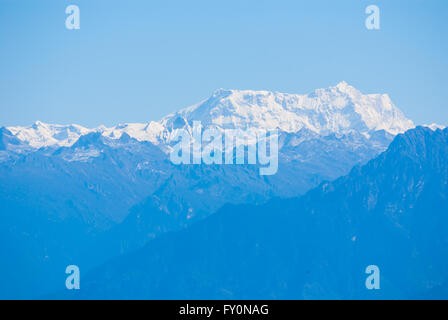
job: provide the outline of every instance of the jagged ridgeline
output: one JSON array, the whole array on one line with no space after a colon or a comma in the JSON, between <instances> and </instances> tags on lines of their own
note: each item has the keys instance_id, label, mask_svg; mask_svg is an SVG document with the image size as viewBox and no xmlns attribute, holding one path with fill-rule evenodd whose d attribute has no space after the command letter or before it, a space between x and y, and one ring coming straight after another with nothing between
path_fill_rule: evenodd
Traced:
<instances>
[{"instance_id":1,"label":"jagged ridgeline","mask_svg":"<svg viewBox=\"0 0 448 320\"><path fill-rule=\"evenodd\" d=\"M263 205L226 205L215 214L181 232L166 234L151 242L138 252L115 259L93 271L86 277L83 290L73 294L61 292L55 296L71 298L180 299L447 299L448 292L448 129L434 131L428 128L419 127L396 137L387 151L363 166L357 166L346 176L323 184L298 198L272 200ZM365 268L371 264L381 268L381 290L367 290Z\"/></svg>"},{"instance_id":2,"label":"jagged ridgeline","mask_svg":"<svg viewBox=\"0 0 448 320\"><path fill-rule=\"evenodd\" d=\"M284 198L300 196L321 183L348 174L355 165L364 164L386 150L395 135L415 127L391 101L387 95L379 94L364 95L344 82L334 87L319 90L307 95L288 94L257 91L217 90L211 97L196 105L172 114L157 122L118 125L112 128L101 127L90 129L75 125L53 125L37 122L30 127L8 127L0 130L0 194L2 254L9 257L8 264L1 266L3 274L8 275L0 290L0 297L34 297L63 289L65 281L64 268L70 264L79 265L84 273L108 259L136 250L163 234L187 228L208 217L227 204L243 204L260 205L276 197ZM200 121L204 128L279 130L278 172L271 176L260 176L257 165L174 165L168 156L172 147L170 138L176 130L183 129L190 133L194 121Z\"/></svg>"}]
</instances>

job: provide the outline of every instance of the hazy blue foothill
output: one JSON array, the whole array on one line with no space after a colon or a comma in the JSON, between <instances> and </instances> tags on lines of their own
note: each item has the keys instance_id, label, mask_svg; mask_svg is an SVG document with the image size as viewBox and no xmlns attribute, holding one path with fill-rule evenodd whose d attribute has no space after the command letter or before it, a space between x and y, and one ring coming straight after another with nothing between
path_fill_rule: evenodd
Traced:
<instances>
[{"instance_id":1,"label":"hazy blue foothill","mask_svg":"<svg viewBox=\"0 0 448 320\"><path fill-rule=\"evenodd\" d=\"M4 274L0 294L1 298L29 298L64 294L67 265L79 265L82 275L82 297L188 298L192 297L289 298L364 297L364 268L369 264L381 265L384 291L376 293L392 297L423 295L441 296L445 290L444 259L433 260L435 253L444 253L443 232L445 225L433 216L426 221L419 221L422 212L439 214L444 207L445 163L446 131L414 126L392 102L388 95L380 94L363 94L344 81L335 86L304 95L245 90L216 90L211 97L193 106L148 123L122 124L112 127L85 128L78 125L56 125L37 122L28 127L8 127L0 130L0 254L8 258L0 270ZM260 176L259 165L173 165L168 152L173 145L169 138L177 130L184 130L191 135L193 122L198 120L207 128L238 129L252 128L278 130L278 173L270 176ZM421 282L409 282L407 272L398 279L399 257L414 269ZM424 269L420 255L428 255L428 269ZM387 250L398 249L403 253L392 252L388 261ZM423 237L432 234L435 242Z\"/></svg>"},{"instance_id":2,"label":"hazy blue foothill","mask_svg":"<svg viewBox=\"0 0 448 320\"><path fill-rule=\"evenodd\" d=\"M3 252L9 252L8 264L1 267L9 276L3 287L6 296L14 292L25 297L50 290L57 284L63 284L64 274L60 272L66 265L75 263L88 270L97 263L109 258L138 248L161 233L184 228L214 212L227 203L263 203L273 197L297 196L318 185L321 181L335 178L348 172L354 164L366 161L380 152L382 146L387 145L389 137L380 135L380 148L370 143L354 151L352 146L366 140L360 135L313 137L297 145L288 143L294 138L307 133L303 131L297 135L284 133L280 138L284 146L280 154L280 169L275 176L261 177L256 166L243 165L219 166L176 166L171 164L167 156L149 142L140 142L125 135L118 140L112 140L94 133L83 136L71 147L43 148L36 151L23 153L9 152L9 160L0 163L0 184L2 191L0 198ZM302 155L307 161L295 160L298 154Z\"/></svg>"},{"instance_id":3,"label":"hazy blue foothill","mask_svg":"<svg viewBox=\"0 0 448 320\"><path fill-rule=\"evenodd\" d=\"M183 231L165 234L138 251L112 260L91 272L86 278L83 290L75 295L61 295L70 298L205 299L354 299L446 299L448 283L448 129L435 131L419 127L396 137L386 152L364 165L355 167L348 175L331 182L325 182L302 197L287 199L274 199L263 205L226 205L215 214ZM381 289L369 291L365 286L365 268L373 263L381 268Z\"/></svg>"},{"instance_id":4,"label":"hazy blue foothill","mask_svg":"<svg viewBox=\"0 0 448 320\"><path fill-rule=\"evenodd\" d=\"M273 298L448 298L447 237L447 125L448 1L397 1L321 0L131 1L54 1L0 1L0 281L0 299L23 298ZM195 121L200 121L205 130L279 130L278 173L260 177L260 165L174 165L170 158L175 130L185 130L191 138ZM80 266L82 291L66 291L66 266ZM365 290L367 265L377 265L381 271L381 290ZM67 28L67 6L77 6L81 15L77 29ZM374 17L377 30L370 30L372 4L378 9Z\"/></svg>"}]
</instances>

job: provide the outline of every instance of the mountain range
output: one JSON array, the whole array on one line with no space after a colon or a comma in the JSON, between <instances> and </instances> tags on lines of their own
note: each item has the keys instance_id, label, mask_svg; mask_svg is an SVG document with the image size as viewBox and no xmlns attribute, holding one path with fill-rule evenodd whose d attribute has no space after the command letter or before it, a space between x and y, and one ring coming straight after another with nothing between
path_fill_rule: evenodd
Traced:
<instances>
[{"instance_id":1,"label":"mountain range","mask_svg":"<svg viewBox=\"0 0 448 320\"><path fill-rule=\"evenodd\" d=\"M446 299L448 294L448 129L435 131L419 127L396 137L386 152L362 166L355 166L348 175L331 182L326 182L301 197L288 199L274 199L263 205L226 205L215 214L185 230L161 236L138 251L112 260L93 270L86 278L82 291L71 293L66 292L58 297L92 299L348 299ZM365 286L365 268L375 264L381 271L381 290L367 290Z\"/></svg>"},{"instance_id":2,"label":"mountain range","mask_svg":"<svg viewBox=\"0 0 448 320\"><path fill-rule=\"evenodd\" d=\"M0 267L3 274L9 275L0 289L0 297L34 297L57 291L65 282L65 266L75 264L86 270L91 270L112 258L119 257L138 250L161 237L169 237L214 219L215 213L225 206L261 206L278 198L296 198L326 182L347 175L353 167L365 164L384 152L395 136L415 127L391 101L387 94L364 94L342 81L337 86L318 90L306 95L285 94L262 91L217 90L207 99L193 106L167 116L160 121L143 124L124 124L109 128L102 126L90 129L77 125L54 125L37 122L29 127L9 127L0 129L0 164L1 254L10 256L8 264ZM204 128L231 129L262 129L279 131L279 170L274 176L260 176L256 165L175 165L170 162L171 138L177 129L185 129L191 134L192 121L201 121ZM436 125L431 129L439 132Z\"/></svg>"},{"instance_id":3,"label":"mountain range","mask_svg":"<svg viewBox=\"0 0 448 320\"><path fill-rule=\"evenodd\" d=\"M17 138L35 148L54 146L70 146L78 140L80 136L93 132L99 132L103 135L112 139L118 139L124 133L140 141L149 141L156 145L168 142L173 130L183 127L191 127L194 120L201 122L204 128L215 126L225 129L244 129L248 128L269 130L276 129L288 133L295 133L305 129L317 134L325 136L332 134L345 134L351 132L357 132L366 136L371 132L383 130L390 134L395 135L414 127L413 122L405 117L401 111L394 105L387 94L369 94L365 95L344 81L335 86L325 89L319 89L310 94L304 95L263 91L237 90L230 90L220 89L215 91L211 97L197 104L169 115L159 121L154 121L147 123L140 123L122 124L109 128L102 126L90 129L77 125L56 125L46 124L38 121L29 127L10 127L6 128Z\"/></svg>"}]
</instances>

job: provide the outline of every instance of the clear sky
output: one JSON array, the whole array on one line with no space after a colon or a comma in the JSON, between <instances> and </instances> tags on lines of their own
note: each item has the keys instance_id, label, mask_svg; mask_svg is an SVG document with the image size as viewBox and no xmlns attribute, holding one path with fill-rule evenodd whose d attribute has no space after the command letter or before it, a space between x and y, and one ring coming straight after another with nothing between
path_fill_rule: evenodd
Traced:
<instances>
[{"instance_id":1,"label":"clear sky","mask_svg":"<svg viewBox=\"0 0 448 320\"><path fill-rule=\"evenodd\" d=\"M0 126L29 125L37 120L62 124L75 123L91 127L104 124L109 126L127 122L149 122L208 97L216 88L267 90L294 93L308 93L315 89L335 85L343 79L365 93L389 93L396 105L418 124L435 122L448 125L448 0L368 0L310 0L306 1L292 0L188 0L178 1L126 0L0 0ZM381 10L381 30L370 31L365 28L365 7L375 3ZM73 31L65 28L65 8L72 3L78 5L81 12L81 29Z\"/></svg>"}]
</instances>

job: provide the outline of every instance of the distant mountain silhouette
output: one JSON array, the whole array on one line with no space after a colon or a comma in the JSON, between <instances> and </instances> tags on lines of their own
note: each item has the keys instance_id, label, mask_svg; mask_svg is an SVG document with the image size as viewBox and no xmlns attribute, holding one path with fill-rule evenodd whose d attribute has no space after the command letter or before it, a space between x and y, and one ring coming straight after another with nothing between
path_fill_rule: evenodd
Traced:
<instances>
[{"instance_id":1,"label":"distant mountain silhouette","mask_svg":"<svg viewBox=\"0 0 448 320\"><path fill-rule=\"evenodd\" d=\"M82 290L75 293L61 292L58 297L77 298L195 299L352 299L447 298L448 268L448 129L434 131L428 128L418 127L396 137L387 151L365 165L356 167L346 176L321 185L300 198L286 200L276 199L264 205L227 205L215 214L185 230L162 235L137 252L119 257L94 270L83 279ZM381 270L381 289L369 291L365 286L365 267L376 264Z\"/></svg>"},{"instance_id":2,"label":"distant mountain silhouette","mask_svg":"<svg viewBox=\"0 0 448 320\"><path fill-rule=\"evenodd\" d=\"M243 204L260 205L276 197L297 197L322 183L348 174L355 165L364 164L386 150L396 134L415 126L394 104L387 94L364 94L346 83L342 82L335 86L303 95L263 91L218 89L209 98L193 106L168 115L159 121L144 123L122 124L109 128L102 126L90 129L74 124L62 125L37 122L27 127L0 128L0 255L8 258L8 263L0 265L0 272L4 275L0 292L0 298L31 298L64 288L66 266L70 264L80 265L83 274L108 260L142 248L147 243L166 233L183 230L212 215L225 204L239 205ZM279 171L273 176L260 176L258 165L173 165L168 156L174 142L170 139L177 129L185 129L190 135L193 123L200 120L205 128L279 130Z\"/></svg>"},{"instance_id":3,"label":"distant mountain silhouette","mask_svg":"<svg viewBox=\"0 0 448 320\"><path fill-rule=\"evenodd\" d=\"M214 213L226 203L237 204L247 203L260 204L276 196L288 197L301 195L324 180L333 179L347 173L356 164L363 163L376 156L388 146L393 136L383 131L373 132L369 138L355 132L345 135L320 136L306 130L295 133L280 133L279 172L272 176L260 176L257 165L172 165L167 154L149 141L138 141L125 133L119 138L113 140L94 131L82 136L69 147L44 147L33 151L23 142L16 146L9 143L6 151L0 151L0 200L2 240L4 244L0 249L0 254L10 254L9 264L0 266L0 271L9 275L0 289L0 297L31 297L48 292L54 291L53 286L64 285L65 274L61 271L69 264L76 263L86 270L112 257L140 248L148 241L165 232L180 230ZM30 269L34 269L33 273L26 273Z\"/></svg>"}]
</instances>

